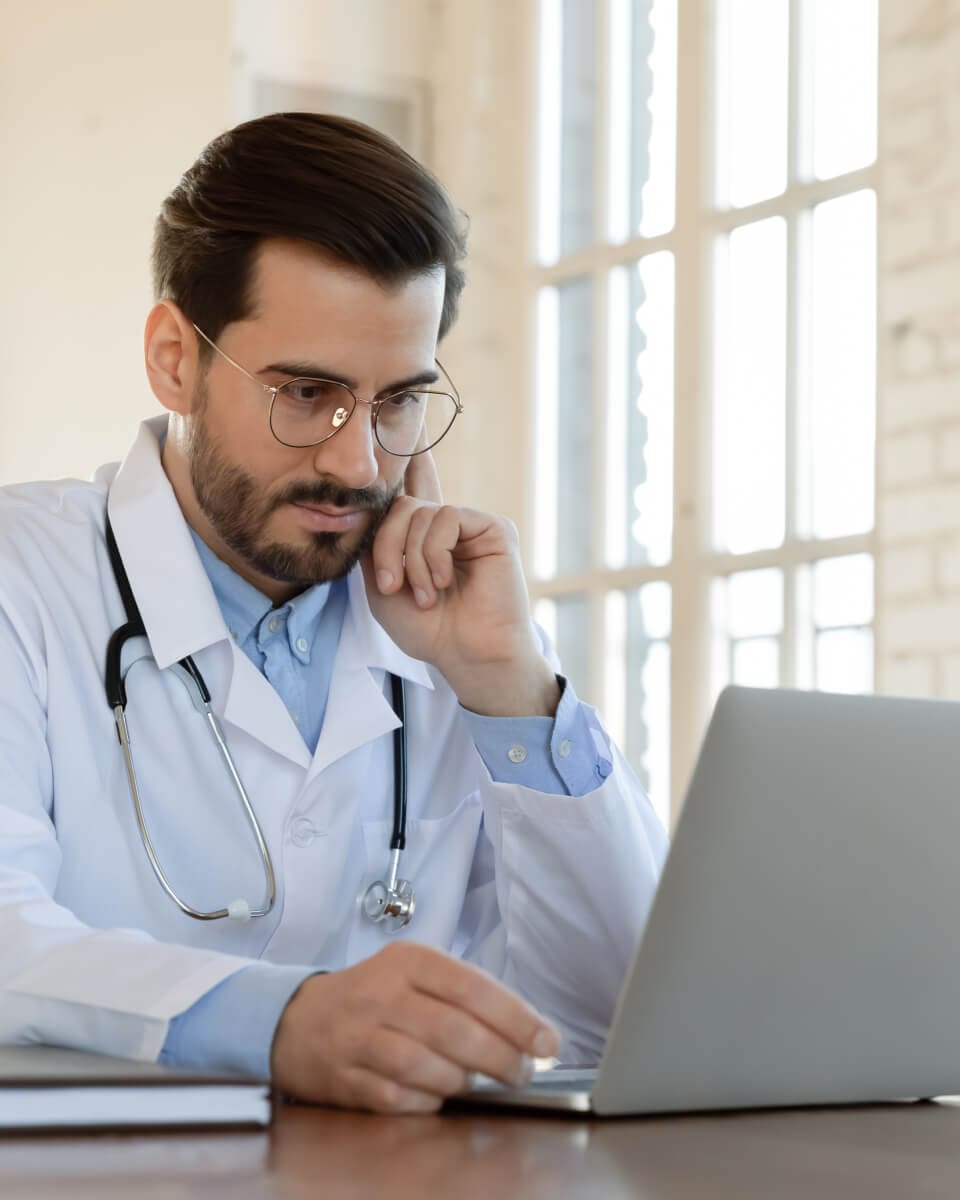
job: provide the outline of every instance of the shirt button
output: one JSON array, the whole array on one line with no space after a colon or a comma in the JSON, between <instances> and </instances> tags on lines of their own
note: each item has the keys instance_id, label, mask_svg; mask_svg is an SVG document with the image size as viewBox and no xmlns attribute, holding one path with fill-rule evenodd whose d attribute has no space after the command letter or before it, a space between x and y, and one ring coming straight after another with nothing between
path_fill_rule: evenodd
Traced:
<instances>
[{"instance_id":1,"label":"shirt button","mask_svg":"<svg viewBox=\"0 0 960 1200\"><path fill-rule=\"evenodd\" d=\"M510 761L516 764L524 762L527 756L526 749L521 745L514 745L508 750L507 755Z\"/></svg>"},{"instance_id":2,"label":"shirt button","mask_svg":"<svg viewBox=\"0 0 960 1200\"><path fill-rule=\"evenodd\" d=\"M295 644L298 651L302 653L306 653L309 647L307 640L303 637L299 637Z\"/></svg>"},{"instance_id":3,"label":"shirt button","mask_svg":"<svg viewBox=\"0 0 960 1200\"><path fill-rule=\"evenodd\" d=\"M313 841L316 835L316 830L311 821L305 817L298 817L292 823L290 837L292 842L299 847L305 847Z\"/></svg>"},{"instance_id":4,"label":"shirt button","mask_svg":"<svg viewBox=\"0 0 960 1200\"><path fill-rule=\"evenodd\" d=\"M558 755L562 758L568 758L571 752L571 743L565 739L558 744Z\"/></svg>"},{"instance_id":5,"label":"shirt button","mask_svg":"<svg viewBox=\"0 0 960 1200\"><path fill-rule=\"evenodd\" d=\"M290 716L295 723L299 723L299 714L292 710L288 710Z\"/></svg>"},{"instance_id":6,"label":"shirt button","mask_svg":"<svg viewBox=\"0 0 960 1200\"><path fill-rule=\"evenodd\" d=\"M275 634L280 629L282 622L281 617L275 616L268 621L268 631Z\"/></svg>"}]
</instances>

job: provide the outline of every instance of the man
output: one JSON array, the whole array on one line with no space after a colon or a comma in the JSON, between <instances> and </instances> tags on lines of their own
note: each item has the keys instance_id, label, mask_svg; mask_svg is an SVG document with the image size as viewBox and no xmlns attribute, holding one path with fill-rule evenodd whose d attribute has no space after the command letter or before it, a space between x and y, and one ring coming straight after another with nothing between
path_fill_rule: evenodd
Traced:
<instances>
[{"instance_id":1,"label":"man","mask_svg":"<svg viewBox=\"0 0 960 1200\"><path fill-rule=\"evenodd\" d=\"M598 1057L622 977L645 919L665 850L665 837L628 766L561 676L530 619L515 532L506 520L441 503L431 451L460 411L482 421L482 401L461 403L435 352L456 316L464 245L455 210L433 177L386 138L353 122L307 114L279 114L242 125L211 143L161 208L153 250L156 302L145 323L145 365L152 392L169 415L146 422L123 464L102 469L92 482L39 483L0 490L0 1042L40 1041L168 1062L269 1072L277 1087L304 1100L387 1111L432 1111L475 1071L522 1082L536 1054L583 1062ZM408 751L406 845L398 866L416 895L412 920L379 921L388 890L407 896L394 867L395 729L391 676L403 681ZM116 664L124 687L107 702L103 669L112 632L132 621ZM217 745L191 663L202 675L226 745ZM132 597L125 606L118 580L125 571ZM121 561L110 564L108 522Z\"/></svg>"}]
</instances>

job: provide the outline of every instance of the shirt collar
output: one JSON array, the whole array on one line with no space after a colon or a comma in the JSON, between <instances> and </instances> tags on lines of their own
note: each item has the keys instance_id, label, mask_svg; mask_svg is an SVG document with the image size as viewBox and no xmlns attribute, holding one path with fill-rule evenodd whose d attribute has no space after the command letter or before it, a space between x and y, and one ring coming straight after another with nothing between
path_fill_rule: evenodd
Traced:
<instances>
[{"instance_id":1,"label":"shirt collar","mask_svg":"<svg viewBox=\"0 0 960 1200\"><path fill-rule=\"evenodd\" d=\"M190 528L193 541L217 599L230 633L241 647L253 635L261 650L265 650L264 642L268 639L283 634L293 655L304 665L309 664L319 625L331 595L332 583L318 584L308 588L283 605L275 607L270 598L241 576L213 552L196 531ZM271 626L275 620L279 622L275 630Z\"/></svg>"}]
</instances>

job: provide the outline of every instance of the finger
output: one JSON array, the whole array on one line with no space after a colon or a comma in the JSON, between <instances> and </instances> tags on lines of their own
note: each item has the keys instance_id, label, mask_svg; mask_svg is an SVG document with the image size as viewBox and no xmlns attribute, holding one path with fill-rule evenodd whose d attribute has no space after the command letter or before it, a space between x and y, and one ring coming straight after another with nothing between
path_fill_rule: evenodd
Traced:
<instances>
[{"instance_id":1,"label":"finger","mask_svg":"<svg viewBox=\"0 0 960 1200\"><path fill-rule=\"evenodd\" d=\"M438 508L424 506L413 515L408 528L404 551L404 567L407 579L419 607L428 608L436 601L437 578L443 580L444 576L434 573L435 565L445 568L448 561L452 562L451 552L456 547L460 534L460 526L456 509L449 507ZM431 547L430 555L425 552L428 541Z\"/></svg>"},{"instance_id":2,"label":"finger","mask_svg":"<svg viewBox=\"0 0 960 1200\"><path fill-rule=\"evenodd\" d=\"M404 476L404 491L409 496L437 504L443 504L442 490L435 460L432 451L427 450L410 457ZM426 429L423 430L418 447L426 440Z\"/></svg>"},{"instance_id":3,"label":"finger","mask_svg":"<svg viewBox=\"0 0 960 1200\"><path fill-rule=\"evenodd\" d=\"M437 515L427 530L422 543L421 552L426 565L429 570L432 583L438 589L446 589L452 584L454 576L454 553L461 541L462 527L459 510L449 506L444 506L437 511Z\"/></svg>"},{"instance_id":4,"label":"finger","mask_svg":"<svg viewBox=\"0 0 960 1200\"><path fill-rule=\"evenodd\" d=\"M405 1088L443 1098L464 1090L467 1083L467 1071L448 1056L438 1052L418 1038L392 1029L380 1029L367 1042L358 1063L380 1076L392 1080Z\"/></svg>"},{"instance_id":5,"label":"finger","mask_svg":"<svg viewBox=\"0 0 960 1200\"><path fill-rule=\"evenodd\" d=\"M407 1087L366 1068L355 1066L343 1070L341 1085L334 1100L340 1107L365 1109L379 1113L429 1113L438 1111L443 1099L434 1094Z\"/></svg>"},{"instance_id":6,"label":"finger","mask_svg":"<svg viewBox=\"0 0 960 1200\"><path fill-rule=\"evenodd\" d=\"M508 1040L472 1016L455 1007L426 995L413 993L408 1002L400 1005L395 1021L413 1036L409 1040L435 1053L441 1061L452 1065L458 1076L456 1091L464 1090L467 1073L480 1072L513 1087L524 1087L532 1077L532 1059ZM402 1077L404 1083L413 1081ZM422 1083L417 1084L431 1090Z\"/></svg>"},{"instance_id":7,"label":"finger","mask_svg":"<svg viewBox=\"0 0 960 1200\"><path fill-rule=\"evenodd\" d=\"M520 1050L538 1057L545 1057L555 1054L559 1045L559 1035L534 1009L482 970L444 955L423 954L418 970L411 978L412 985L418 990L467 1013L491 1029Z\"/></svg>"},{"instance_id":8,"label":"finger","mask_svg":"<svg viewBox=\"0 0 960 1200\"><path fill-rule=\"evenodd\" d=\"M423 503L404 497L398 497L376 535L371 551L371 558L378 589L383 595L397 592L404 585L404 557L410 522L419 508L425 507Z\"/></svg>"}]
</instances>

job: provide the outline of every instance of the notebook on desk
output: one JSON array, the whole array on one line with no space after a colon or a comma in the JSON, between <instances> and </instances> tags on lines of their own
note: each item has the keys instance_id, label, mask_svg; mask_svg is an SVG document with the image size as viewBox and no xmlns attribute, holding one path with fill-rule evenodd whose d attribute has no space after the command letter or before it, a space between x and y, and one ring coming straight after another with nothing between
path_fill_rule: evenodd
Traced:
<instances>
[{"instance_id":1,"label":"notebook on desk","mask_svg":"<svg viewBox=\"0 0 960 1200\"><path fill-rule=\"evenodd\" d=\"M722 694L709 727L644 935L625 980L603 1056L597 1072L552 1071L516 1092L483 1078L458 1103L548 1108L608 1115L882 1101L950 1096L960 1093L960 955L957 945L960 741L960 706L954 702L732 688Z\"/></svg>"},{"instance_id":2,"label":"notebook on desk","mask_svg":"<svg viewBox=\"0 0 960 1200\"><path fill-rule=\"evenodd\" d=\"M271 1116L270 1088L267 1083L227 1074L201 1073L47 1046L0 1047L0 1131L209 1126L267 1126Z\"/></svg>"}]
</instances>

